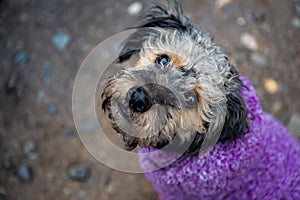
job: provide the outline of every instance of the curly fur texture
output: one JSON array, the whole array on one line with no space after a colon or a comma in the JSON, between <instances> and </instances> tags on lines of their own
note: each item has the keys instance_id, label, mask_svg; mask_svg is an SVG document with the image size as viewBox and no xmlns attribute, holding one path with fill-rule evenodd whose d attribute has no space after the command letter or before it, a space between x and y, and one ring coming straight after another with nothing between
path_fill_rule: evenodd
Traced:
<instances>
[{"instance_id":1,"label":"curly fur texture","mask_svg":"<svg viewBox=\"0 0 300 200\"><path fill-rule=\"evenodd\" d=\"M102 108L108 112L113 126L117 132L121 134L128 149L133 149L138 145L160 147L170 142L175 135L179 136L182 142L188 142L193 145L186 151L192 155L199 150L205 137L219 137L219 142L233 141L244 136L248 130L247 113L242 99L239 93L243 86L236 69L229 61L227 56L222 52L221 48L214 43L212 38L209 34L194 27L188 18L183 14L181 5L177 3L168 6L158 5L151 8L142 16L142 24L136 28L136 32L131 35L126 41L118 59L119 63L125 62L134 54L139 54L139 60L134 67L120 72L109 79L104 88L102 95L103 103ZM129 109L127 96L130 89L138 86L144 88L149 94L154 103L148 112L136 113ZM171 60L166 67L154 62L160 55L167 55ZM198 102L197 106L191 108L188 104L188 99L194 99ZM149 87L149 85L159 85L159 87Z\"/></svg>"}]
</instances>

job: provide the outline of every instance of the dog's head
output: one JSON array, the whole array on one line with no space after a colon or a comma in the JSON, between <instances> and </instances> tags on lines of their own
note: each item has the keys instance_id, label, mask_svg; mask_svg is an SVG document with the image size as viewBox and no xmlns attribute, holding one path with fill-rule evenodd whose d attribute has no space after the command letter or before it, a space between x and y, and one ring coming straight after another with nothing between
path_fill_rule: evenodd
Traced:
<instances>
[{"instance_id":1,"label":"dog's head","mask_svg":"<svg viewBox=\"0 0 300 200\"><path fill-rule=\"evenodd\" d=\"M204 137L220 136L219 141L231 141L245 134L248 128L247 115L243 101L239 94L242 84L235 68L218 46L214 44L210 35L194 27L183 13L180 4L176 3L167 7L160 5L153 7L142 16L143 23L126 41L118 59L119 63L125 62L134 54L139 54L139 60L135 65L114 75L106 82L102 94L102 107L109 115L114 129L122 135L127 148L132 149L139 145L160 147L171 141L177 134L182 141L193 141L188 152L196 152L200 147Z\"/></svg>"}]
</instances>

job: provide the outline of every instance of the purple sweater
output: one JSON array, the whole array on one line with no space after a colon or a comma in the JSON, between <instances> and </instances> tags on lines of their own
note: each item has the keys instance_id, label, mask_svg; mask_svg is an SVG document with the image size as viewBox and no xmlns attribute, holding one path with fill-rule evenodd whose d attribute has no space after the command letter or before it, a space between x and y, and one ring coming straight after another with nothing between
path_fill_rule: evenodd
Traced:
<instances>
[{"instance_id":1,"label":"purple sweater","mask_svg":"<svg viewBox=\"0 0 300 200\"><path fill-rule=\"evenodd\" d=\"M176 161L164 168L153 172L149 172L145 173L146 177L151 181L162 200L170 200L211 199L215 200L220 199L228 199L232 200L237 199L300 199L300 142L290 134L282 124L277 121L271 116L263 112L257 95L251 83L248 79L241 77L242 81L249 90L243 90L241 93L244 99L248 112L248 116L251 120L250 131L245 137L246 142L239 140L235 142L223 144L219 143L214 146L212 150L202 157L198 156L190 157ZM160 151L156 154L150 154L150 156L146 156L141 153L150 151L147 149L140 149L140 163L144 171L148 171L156 165L156 160L169 159L176 154Z\"/></svg>"}]
</instances>

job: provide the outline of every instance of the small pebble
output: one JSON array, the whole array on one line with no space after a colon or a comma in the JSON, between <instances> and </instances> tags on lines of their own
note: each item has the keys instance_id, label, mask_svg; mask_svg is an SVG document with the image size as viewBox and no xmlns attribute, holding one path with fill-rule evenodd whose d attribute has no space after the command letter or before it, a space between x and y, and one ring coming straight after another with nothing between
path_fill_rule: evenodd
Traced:
<instances>
[{"instance_id":1,"label":"small pebble","mask_svg":"<svg viewBox=\"0 0 300 200\"><path fill-rule=\"evenodd\" d=\"M110 16L114 13L113 12L112 8L108 7L110 8L106 8L104 11L104 13L106 16Z\"/></svg>"},{"instance_id":2,"label":"small pebble","mask_svg":"<svg viewBox=\"0 0 300 200\"><path fill-rule=\"evenodd\" d=\"M105 191L109 194L113 194L115 189L113 184L110 184L105 187Z\"/></svg>"},{"instance_id":3,"label":"small pebble","mask_svg":"<svg viewBox=\"0 0 300 200\"><path fill-rule=\"evenodd\" d=\"M133 16L138 14L142 10L143 6L141 2L134 2L130 4L127 9L128 14Z\"/></svg>"},{"instance_id":4,"label":"small pebble","mask_svg":"<svg viewBox=\"0 0 300 200\"><path fill-rule=\"evenodd\" d=\"M50 103L48 107L48 111L49 115L53 116L54 115L57 113L57 107L55 103L53 102L51 103Z\"/></svg>"},{"instance_id":5,"label":"small pebble","mask_svg":"<svg viewBox=\"0 0 300 200\"><path fill-rule=\"evenodd\" d=\"M218 9L222 9L222 8L232 2L230 1L232 0L216 0L215 3L215 7Z\"/></svg>"},{"instance_id":6,"label":"small pebble","mask_svg":"<svg viewBox=\"0 0 300 200\"><path fill-rule=\"evenodd\" d=\"M265 67L268 66L269 62L267 56L261 53L255 52L253 53L252 53L250 57L252 62L256 65L261 67Z\"/></svg>"},{"instance_id":7,"label":"small pebble","mask_svg":"<svg viewBox=\"0 0 300 200\"><path fill-rule=\"evenodd\" d=\"M90 133L94 133L98 128L98 123L87 121L89 122L85 122L83 126L83 129Z\"/></svg>"},{"instance_id":8,"label":"small pebble","mask_svg":"<svg viewBox=\"0 0 300 200\"><path fill-rule=\"evenodd\" d=\"M253 51L257 51L258 49L258 44L255 38L249 33L243 33L240 38L240 41L241 43L244 47Z\"/></svg>"},{"instance_id":9,"label":"small pebble","mask_svg":"<svg viewBox=\"0 0 300 200\"><path fill-rule=\"evenodd\" d=\"M53 36L52 41L52 42L55 46L60 52L64 52L69 44L71 40L71 36L63 32L59 31Z\"/></svg>"},{"instance_id":10,"label":"small pebble","mask_svg":"<svg viewBox=\"0 0 300 200\"><path fill-rule=\"evenodd\" d=\"M275 101L271 103L271 113L275 113L279 112L282 108L283 106L282 102L281 102L277 100L275 100Z\"/></svg>"},{"instance_id":11,"label":"small pebble","mask_svg":"<svg viewBox=\"0 0 300 200\"><path fill-rule=\"evenodd\" d=\"M15 65L16 64L21 64L25 63L28 59L28 54L24 51L19 52L15 57L14 60Z\"/></svg>"},{"instance_id":12,"label":"small pebble","mask_svg":"<svg viewBox=\"0 0 300 200\"><path fill-rule=\"evenodd\" d=\"M24 155L31 159L35 159L36 157L36 146L33 141L26 141L28 142L24 143L23 147L23 151Z\"/></svg>"},{"instance_id":13,"label":"small pebble","mask_svg":"<svg viewBox=\"0 0 300 200\"><path fill-rule=\"evenodd\" d=\"M273 94L275 94L278 90L278 84L275 80L271 78L268 78L264 80L264 87L268 93Z\"/></svg>"},{"instance_id":14,"label":"small pebble","mask_svg":"<svg viewBox=\"0 0 300 200\"><path fill-rule=\"evenodd\" d=\"M300 15L300 1L294 1L294 9L298 15L299 13Z\"/></svg>"},{"instance_id":15,"label":"small pebble","mask_svg":"<svg viewBox=\"0 0 300 200\"><path fill-rule=\"evenodd\" d=\"M26 13L21 14L21 17L20 18L22 22L27 22L29 17L30 16Z\"/></svg>"},{"instance_id":16,"label":"small pebble","mask_svg":"<svg viewBox=\"0 0 300 200\"><path fill-rule=\"evenodd\" d=\"M292 133L299 138L300 138L300 115L298 114L294 114L291 118L288 125L287 126L288 130Z\"/></svg>"},{"instance_id":17,"label":"small pebble","mask_svg":"<svg viewBox=\"0 0 300 200\"><path fill-rule=\"evenodd\" d=\"M81 44L80 46L80 50L84 52L87 52L91 50L92 49L90 45L88 44Z\"/></svg>"},{"instance_id":18,"label":"small pebble","mask_svg":"<svg viewBox=\"0 0 300 200\"><path fill-rule=\"evenodd\" d=\"M38 92L37 97L37 101L40 102L44 101L45 99L46 94L45 90L41 90L39 91Z\"/></svg>"},{"instance_id":19,"label":"small pebble","mask_svg":"<svg viewBox=\"0 0 300 200\"><path fill-rule=\"evenodd\" d=\"M71 180L80 181L84 181L89 178L90 174L90 170L88 166L82 165L78 165L80 166L76 166L69 168L68 172L68 176Z\"/></svg>"},{"instance_id":20,"label":"small pebble","mask_svg":"<svg viewBox=\"0 0 300 200\"><path fill-rule=\"evenodd\" d=\"M32 170L29 166L25 165L21 164L23 165L18 166L17 171L18 178L23 181L28 182L32 180L33 178Z\"/></svg>"},{"instance_id":21,"label":"small pebble","mask_svg":"<svg viewBox=\"0 0 300 200\"><path fill-rule=\"evenodd\" d=\"M296 28L300 28L300 19L298 17L294 17L292 20L292 25Z\"/></svg>"},{"instance_id":22,"label":"small pebble","mask_svg":"<svg viewBox=\"0 0 300 200\"><path fill-rule=\"evenodd\" d=\"M237 19L237 23L241 26L245 25L246 23L245 19L242 17L238 17Z\"/></svg>"},{"instance_id":23,"label":"small pebble","mask_svg":"<svg viewBox=\"0 0 300 200\"><path fill-rule=\"evenodd\" d=\"M14 160L8 159L7 159L3 161L1 168L7 171L14 169L15 165L13 161Z\"/></svg>"}]
</instances>

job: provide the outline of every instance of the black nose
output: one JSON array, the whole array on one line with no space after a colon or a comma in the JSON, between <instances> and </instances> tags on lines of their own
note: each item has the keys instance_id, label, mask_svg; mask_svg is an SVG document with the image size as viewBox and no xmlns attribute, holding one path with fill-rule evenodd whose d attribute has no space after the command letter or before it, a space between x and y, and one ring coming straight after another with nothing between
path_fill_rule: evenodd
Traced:
<instances>
[{"instance_id":1,"label":"black nose","mask_svg":"<svg viewBox=\"0 0 300 200\"><path fill-rule=\"evenodd\" d=\"M134 88L130 89L127 95L128 95L129 101L129 108L134 112L140 112L142 113L147 111L151 107L151 103L150 98L142 87L137 87L139 88Z\"/></svg>"}]
</instances>

